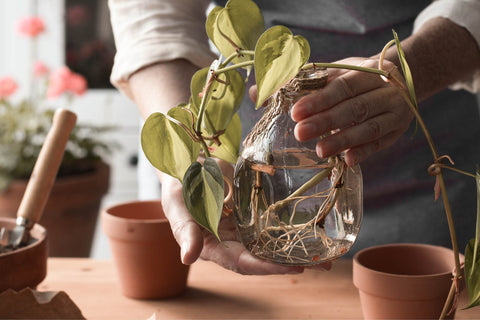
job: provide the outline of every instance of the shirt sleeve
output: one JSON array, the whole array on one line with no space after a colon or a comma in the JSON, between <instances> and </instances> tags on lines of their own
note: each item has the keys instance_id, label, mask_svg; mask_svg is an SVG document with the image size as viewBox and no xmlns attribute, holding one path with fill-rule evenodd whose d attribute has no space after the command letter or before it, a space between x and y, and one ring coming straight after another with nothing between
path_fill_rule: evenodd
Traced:
<instances>
[{"instance_id":1,"label":"shirt sleeve","mask_svg":"<svg viewBox=\"0 0 480 320\"><path fill-rule=\"evenodd\" d=\"M433 2L418 15L415 21L414 28L414 33L421 28L424 23L429 20L436 17L441 17L446 18L458 25L463 27L468 30L477 43L477 45L480 49L480 0L438 0ZM465 89L471 92L480 92L480 70L474 70L473 72L464 78L450 86L450 88L456 90Z\"/></svg>"},{"instance_id":2,"label":"shirt sleeve","mask_svg":"<svg viewBox=\"0 0 480 320\"><path fill-rule=\"evenodd\" d=\"M215 57L210 49L205 29L206 13L210 0L109 0L109 6L112 26L117 50L110 79L113 85L131 97L131 93L128 86L128 78L135 72L149 65L160 62L183 58L188 60L199 67L204 67L210 64Z\"/></svg>"}]
</instances>

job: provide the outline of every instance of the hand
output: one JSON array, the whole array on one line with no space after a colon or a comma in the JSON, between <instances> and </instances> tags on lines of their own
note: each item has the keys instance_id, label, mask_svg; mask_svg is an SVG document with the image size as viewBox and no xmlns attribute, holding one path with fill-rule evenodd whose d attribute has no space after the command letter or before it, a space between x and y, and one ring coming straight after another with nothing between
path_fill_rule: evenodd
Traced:
<instances>
[{"instance_id":1,"label":"hand","mask_svg":"<svg viewBox=\"0 0 480 320\"><path fill-rule=\"evenodd\" d=\"M162 202L163 208L171 226L174 235L181 248L181 254L182 262L188 265L194 263L199 257L203 259L212 261L227 269L234 271L241 274L254 274L258 275L275 274L294 274L303 272L304 267L293 267L270 263L255 257L246 249L240 241L238 232L235 225L233 214L223 217L220 223L219 230L219 234L222 241L221 243L209 232L204 229L194 221L184 204L182 193L182 187L179 181L167 175L162 175ZM328 270L331 266L331 262L319 265L314 268Z\"/></svg>"},{"instance_id":2,"label":"hand","mask_svg":"<svg viewBox=\"0 0 480 320\"><path fill-rule=\"evenodd\" d=\"M323 135L331 133L330 135L318 141L316 149L317 153L320 157L325 158L345 151L345 160L348 166L352 166L362 161L374 153L392 145L408 128L413 116L410 108L399 93L397 88L386 82L379 75L356 71L341 69L329 69L329 80L326 87L299 100L293 107L291 113L292 119L297 122L294 132L297 140L302 141L318 138ZM378 61L373 59L359 58L348 58L338 63L359 65L377 69ZM387 71L393 69L402 80L400 73L391 62L385 60L384 66Z\"/></svg>"}]
</instances>

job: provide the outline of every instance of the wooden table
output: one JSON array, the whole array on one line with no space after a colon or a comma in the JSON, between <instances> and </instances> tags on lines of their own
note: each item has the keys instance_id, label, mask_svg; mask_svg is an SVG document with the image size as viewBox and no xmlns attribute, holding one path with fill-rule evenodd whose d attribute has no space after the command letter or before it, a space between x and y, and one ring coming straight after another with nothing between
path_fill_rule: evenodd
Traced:
<instances>
[{"instance_id":1,"label":"wooden table","mask_svg":"<svg viewBox=\"0 0 480 320\"><path fill-rule=\"evenodd\" d=\"M48 262L48 276L38 287L38 291L65 291L80 309L87 319L128 319L145 320L155 315L157 319L343 319L362 319L359 295L352 282L352 260L342 259L334 263L331 272L308 270L301 275L265 276L243 276L224 269L210 262L199 261L191 267L188 282L188 290L178 298L163 300L137 300L124 297L120 292L115 269L112 261L103 261L79 258L50 258ZM458 310L456 319L480 319L480 307L467 310ZM465 296L461 296L460 309L466 305Z\"/></svg>"}]
</instances>

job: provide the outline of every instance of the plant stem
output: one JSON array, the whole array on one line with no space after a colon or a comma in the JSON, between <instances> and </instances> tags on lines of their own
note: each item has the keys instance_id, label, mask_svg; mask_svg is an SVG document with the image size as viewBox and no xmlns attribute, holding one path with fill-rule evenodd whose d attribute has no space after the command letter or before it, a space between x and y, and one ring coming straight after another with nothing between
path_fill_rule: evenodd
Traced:
<instances>
[{"instance_id":1,"label":"plant stem","mask_svg":"<svg viewBox=\"0 0 480 320\"><path fill-rule=\"evenodd\" d=\"M389 78L390 77L390 73L386 71L378 69L358 66L354 65L343 64L331 63L310 63L305 65L302 69L306 69L315 67L320 68L330 68L345 69L358 71L376 74Z\"/></svg>"},{"instance_id":2,"label":"plant stem","mask_svg":"<svg viewBox=\"0 0 480 320\"><path fill-rule=\"evenodd\" d=\"M254 56L255 52L251 50L240 50L237 52L235 52L225 59L225 61L221 63L219 67L222 68L223 68L229 63L236 57L243 55L249 55Z\"/></svg>"},{"instance_id":3,"label":"plant stem","mask_svg":"<svg viewBox=\"0 0 480 320\"><path fill-rule=\"evenodd\" d=\"M318 173L300 187L286 198L282 200L276 201L273 205L269 206L269 209L272 208L277 211L287 205L297 197L301 196L307 191L316 185L321 181L329 176L334 166L325 168L325 169Z\"/></svg>"},{"instance_id":4,"label":"plant stem","mask_svg":"<svg viewBox=\"0 0 480 320\"><path fill-rule=\"evenodd\" d=\"M452 249L454 253L455 271L455 278L460 277L460 270L459 253L456 234L449 201L441 167L436 177L440 186L441 193L450 233L452 245ZM433 142L433 140L422 118L419 113L418 109L410 99L409 95L402 89L395 85L410 108L422 130L428 143L435 162L439 157L438 153ZM440 319L444 319L447 306L450 306L453 298L453 294L449 294L443 310ZM455 287L456 283L452 281L452 286Z\"/></svg>"},{"instance_id":5,"label":"plant stem","mask_svg":"<svg viewBox=\"0 0 480 320\"><path fill-rule=\"evenodd\" d=\"M331 172L333 168L333 166L328 168L327 168L318 173L313 177L296 190L296 191L289 195L286 199L297 197L302 195L308 190L316 185L321 181L330 175Z\"/></svg>"},{"instance_id":6,"label":"plant stem","mask_svg":"<svg viewBox=\"0 0 480 320\"><path fill-rule=\"evenodd\" d=\"M449 310L448 308L451 304L453 302L454 296L456 293L456 282L454 281L452 281L452 286L451 284L450 290L445 303L444 305L439 319L444 319L447 314L448 314Z\"/></svg>"},{"instance_id":7,"label":"plant stem","mask_svg":"<svg viewBox=\"0 0 480 320\"><path fill-rule=\"evenodd\" d=\"M215 71L218 75L219 74L232 70L233 70L244 67L253 65L254 64L254 60L247 60L249 61L242 62L226 67L220 68Z\"/></svg>"},{"instance_id":8,"label":"plant stem","mask_svg":"<svg viewBox=\"0 0 480 320\"><path fill-rule=\"evenodd\" d=\"M457 239L452 214L441 167L438 167L439 171L436 174L437 183L439 183L446 215L452 244L452 249L454 253L455 271L454 279L448 296L446 300L441 314L439 319L444 319L447 313L448 309L452 304L455 293L456 295L457 280L460 276L461 269L459 258L459 253ZM419 113L415 97L412 97L408 94L400 81L394 77L387 76L386 78L394 81L390 81L399 91L410 108L422 130L428 143L435 162L440 158L434 144L431 136L422 118ZM379 69L383 70L383 62L386 51L389 47L395 43L397 43L396 38L385 45L380 56ZM398 42L397 47L397 53L399 56L401 62L402 60L402 51Z\"/></svg>"}]
</instances>

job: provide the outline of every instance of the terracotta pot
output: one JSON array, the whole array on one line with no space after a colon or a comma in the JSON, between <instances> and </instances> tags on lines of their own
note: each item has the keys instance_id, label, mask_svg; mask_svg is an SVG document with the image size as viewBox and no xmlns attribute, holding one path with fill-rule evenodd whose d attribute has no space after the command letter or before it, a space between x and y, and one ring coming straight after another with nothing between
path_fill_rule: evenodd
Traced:
<instances>
[{"instance_id":1,"label":"terracotta pot","mask_svg":"<svg viewBox=\"0 0 480 320\"><path fill-rule=\"evenodd\" d=\"M101 219L104 232L108 237L113 258L118 273L120 286L123 293L127 297L143 299L157 299L174 297L185 291L189 267L181 263L180 248L174 238L168 221L165 217L160 201L136 201L122 204L108 208L102 211Z\"/></svg>"},{"instance_id":2,"label":"terracotta pot","mask_svg":"<svg viewBox=\"0 0 480 320\"><path fill-rule=\"evenodd\" d=\"M48 230L49 238L49 255L57 257L88 257L90 254L102 199L109 188L110 167L101 161L94 172L57 178L53 187L39 223ZM28 182L27 180L18 180L13 182L6 191L0 194L0 217L15 217Z\"/></svg>"},{"instance_id":3,"label":"terracotta pot","mask_svg":"<svg viewBox=\"0 0 480 320\"><path fill-rule=\"evenodd\" d=\"M392 244L367 248L356 253L353 259L353 282L359 291L363 313L365 319L438 319L442 310L452 283L452 273L455 267L454 263L453 250L444 247L422 244ZM453 318L454 311L448 317ZM460 256L462 263L465 257ZM465 285L461 284L462 290Z\"/></svg>"},{"instance_id":4,"label":"terracotta pot","mask_svg":"<svg viewBox=\"0 0 480 320\"><path fill-rule=\"evenodd\" d=\"M8 289L12 289L16 291L29 287L33 289L45 278L47 271L47 231L40 225L37 224L30 230L32 239L30 244L26 246L16 250L0 254L0 293ZM0 218L0 228L5 227L10 231L16 226L15 219L9 218Z\"/></svg>"}]
</instances>

